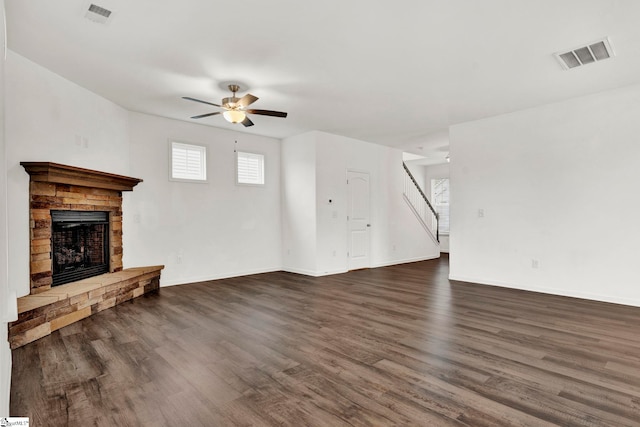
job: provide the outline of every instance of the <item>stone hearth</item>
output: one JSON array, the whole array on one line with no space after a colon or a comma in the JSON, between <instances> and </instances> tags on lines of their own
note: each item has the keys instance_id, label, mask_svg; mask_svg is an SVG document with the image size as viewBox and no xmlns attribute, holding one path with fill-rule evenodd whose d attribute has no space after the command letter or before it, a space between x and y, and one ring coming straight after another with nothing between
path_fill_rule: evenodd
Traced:
<instances>
[{"instance_id":1,"label":"stone hearth","mask_svg":"<svg viewBox=\"0 0 640 427\"><path fill-rule=\"evenodd\" d=\"M50 334L58 329L85 318L91 315L159 288L160 273L164 266L151 266L127 269L114 273L108 273L68 284L57 286L50 290L27 296L18 299L18 320L9 324L9 340L11 348L16 348Z\"/></svg>"},{"instance_id":2,"label":"stone hearth","mask_svg":"<svg viewBox=\"0 0 640 427\"><path fill-rule=\"evenodd\" d=\"M9 340L13 349L49 334L55 330L102 310L159 288L160 273L164 266L141 267L123 270L122 259L122 191L132 191L134 186L140 183L140 179L48 162L22 162L21 164L30 175L30 295L18 299L19 319L9 325ZM101 211L108 213L109 233L109 273L81 280L52 288L52 210Z\"/></svg>"}]
</instances>

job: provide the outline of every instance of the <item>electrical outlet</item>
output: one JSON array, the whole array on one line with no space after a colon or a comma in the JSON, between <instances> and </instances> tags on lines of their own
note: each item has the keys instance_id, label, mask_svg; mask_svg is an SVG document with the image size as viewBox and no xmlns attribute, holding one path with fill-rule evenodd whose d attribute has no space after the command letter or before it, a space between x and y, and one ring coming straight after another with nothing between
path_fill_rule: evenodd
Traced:
<instances>
[{"instance_id":1,"label":"electrical outlet","mask_svg":"<svg viewBox=\"0 0 640 427\"><path fill-rule=\"evenodd\" d=\"M534 269L538 269L539 267L539 260L535 259L532 259L531 262L531 267Z\"/></svg>"},{"instance_id":2,"label":"electrical outlet","mask_svg":"<svg viewBox=\"0 0 640 427\"><path fill-rule=\"evenodd\" d=\"M141 219L140 214L134 214L133 221L134 219L134 223L140 223L141 221Z\"/></svg>"},{"instance_id":3,"label":"electrical outlet","mask_svg":"<svg viewBox=\"0 0 640 427\"><path fill-rule=\"evenodd\" d=\"M478 208L477 215L479 218L483 218L484 216L484 209L479 209Z\"/></svg>"}]
</instances>

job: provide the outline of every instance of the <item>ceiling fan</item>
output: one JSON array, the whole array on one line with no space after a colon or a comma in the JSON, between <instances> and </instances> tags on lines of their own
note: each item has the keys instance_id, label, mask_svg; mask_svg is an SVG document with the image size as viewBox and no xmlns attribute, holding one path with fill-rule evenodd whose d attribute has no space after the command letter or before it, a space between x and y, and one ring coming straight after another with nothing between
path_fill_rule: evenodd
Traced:
<instances>
[{"instance_id":1,"label":"ceiling fan","mask_svg":"<svg viewBox=\"0 0 640 427\"><path fill-rule=\"evenodd\" d=\"M287 113L283 112L268 110L246 108L260 98L247 94L241 98L235 97L240 88L238 84L230 84L228 87L232 93L231 97L222 98L221 105L189 97L181 97L184 99L222 108L226 111L220 111L193 116L192 119L198 119L215 115L222 114L225 119L231 123L241 123L246 127L255 125L246 114L253 114L285 118L287 117Z\"/></svg>"}]
</instances>

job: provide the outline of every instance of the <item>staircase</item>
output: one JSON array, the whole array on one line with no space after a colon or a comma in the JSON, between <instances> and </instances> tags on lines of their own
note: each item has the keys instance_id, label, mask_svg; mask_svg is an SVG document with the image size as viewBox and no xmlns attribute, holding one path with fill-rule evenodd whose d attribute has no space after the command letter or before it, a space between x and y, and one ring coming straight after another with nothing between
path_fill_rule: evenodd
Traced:
<instances>
[{"instance_id":1,"label":"staircase","mask_svg":"<svg viewBox=\"0 0 640 427\"><path fill-rule=\"evenodd\" d=\"M405 171L403 197L431 238L437 243L439 243L439 233L438 229L439 221L438 215L426 196L413 176L403 161L403 167Z\"/></svg>"}]
</instances>

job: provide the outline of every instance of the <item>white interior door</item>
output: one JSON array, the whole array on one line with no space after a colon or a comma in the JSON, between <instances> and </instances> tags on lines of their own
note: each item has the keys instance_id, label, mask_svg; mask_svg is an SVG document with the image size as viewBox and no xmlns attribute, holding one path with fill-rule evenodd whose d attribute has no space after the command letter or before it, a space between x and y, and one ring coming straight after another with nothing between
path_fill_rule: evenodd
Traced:
<instances>
[{"instance_id":1,"label":"white interior door","mask_svg":"<svg viewBox=\"0 0 640 427\"><path fill-rule=\"evenodd\" d=\"M348 269L352 270L370 267L370 213L369 174L361 172L347 171L348 202Z\"/></svg>"}]
</instances>

